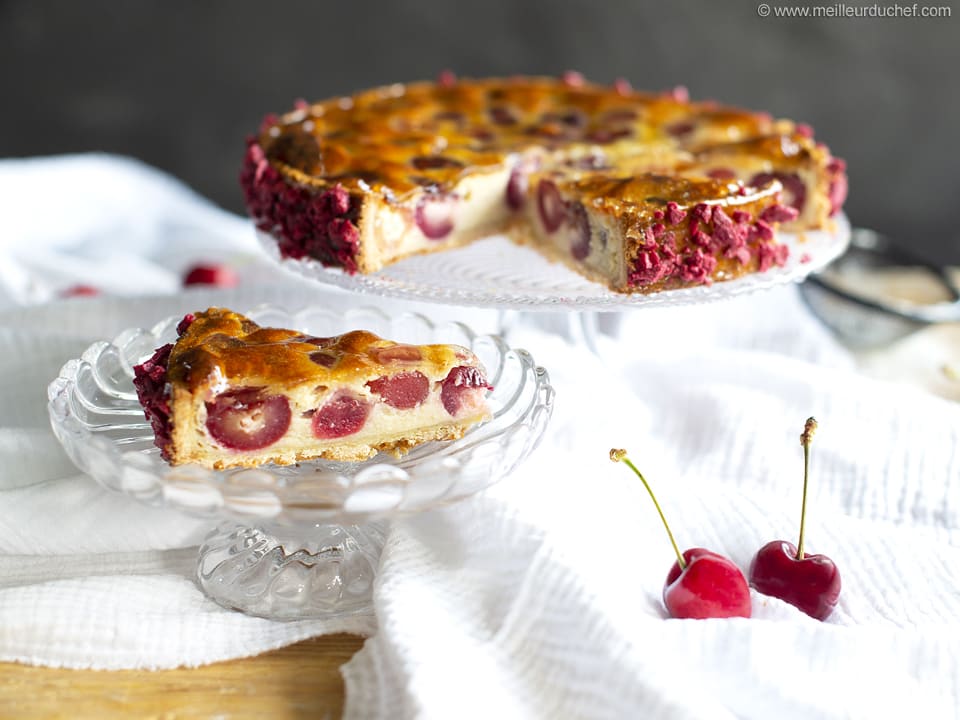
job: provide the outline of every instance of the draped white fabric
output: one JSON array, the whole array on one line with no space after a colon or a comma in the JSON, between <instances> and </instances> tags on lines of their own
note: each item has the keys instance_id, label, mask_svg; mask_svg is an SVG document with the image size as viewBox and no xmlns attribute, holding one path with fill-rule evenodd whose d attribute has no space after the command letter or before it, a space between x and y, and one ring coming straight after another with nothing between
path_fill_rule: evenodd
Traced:
<instances>
[{"instance_id":1,"label":"draped white fabric","mask_svg":"<svg viewBox=\"0 0 960 720\"><path fill-rule=\"evenodd\" d=\"M960 697L960 405L917 386L925 384L947 396L957 391L938 369L960 355L955 329L934 330L864 362L838 346L807 312L792 288L705 306L628 313L616 338L600 337L598 356L527 323L513 329L510 343L528 348L549 371L557 391L555 417L539 450L514 474L479 497L394 523L383 554L371 614L332 621L273 622L223 610L205 598L192 581L195 547L211 524L109 492L75 470L48 429L45 388L63 362L122 329L213 304L248 308L266 300L291 304L355 300L311 287L270 267L256 248L249 223L209 205L166 176L125 159L87 156L0 162L0 195L8 204L0 229L0 659L58 666L111 668L195 665L254 654L324 632L353 632L371 637L345 668L348 718L667 717L671 718L954 717ZM670 547L644 489L627 469L606 459L610 447L625 447L653 484L681 546L704 546L725 553L745 569L758 547L774 538L796 539L802 477L799 431L809 414L821 421L813 452L807 548L830 555L842 570L843 590L835 615L821 624L780 601L753 593L753 619L684 621L665 619L659 592L672 559ZM241 289L170 294L188 263L225 256L242 272ZM427 314L465 318L487 330L496 313L421 306ZM109 291L104 298L57 301L57 292L80 281Z\"/></svg>"}]
</instances>

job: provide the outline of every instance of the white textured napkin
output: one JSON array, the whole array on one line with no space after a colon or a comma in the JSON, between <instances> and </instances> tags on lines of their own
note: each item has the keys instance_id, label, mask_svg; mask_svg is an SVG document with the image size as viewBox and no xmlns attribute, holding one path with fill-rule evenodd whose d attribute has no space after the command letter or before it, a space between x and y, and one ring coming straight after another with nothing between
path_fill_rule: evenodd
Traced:
<instances>
[{"instance_id":1,"label":"white textured napkin","mask_svg":"<svg viewBox=\"0 0 960 720\"><path fill-rule=\"evenodd\" d=\"M73 285L85 284L120 295L177 291L182 271L197 261L225 258L239 265L256 253L256 243L248 223L201 198L173 178L129 158L92 154L60 157L0 161L0 194L7 210L0 214L0 305L47 301Z\"/></svg>"},{"instance_id":2,"label":"white textured napkin","mask_svg":"<svg viewBox=\"0 0 960 720\"><path fill-rule=\"evenodd\" d=\"M167 667L248 655L324 632L345 630L373 636L345 668L348 717L611 717L730 718L853 717L954 717L960 704L960 406L904 384L868 379L805 311L792 288L716 305L630 313L618 341L601 338L601 358L544 333L520 326L511 338L548 367L558 392L555 418L540 449L512 476L479 497L394 524L386 544L375 593L375 614L340 622L276 623L225 611L205 599L192 582L194 546L209 525L108 492L74 471L47 428L44 387L63 361L123 327L214 302L250 306L264 300L304 300L307 286L249 287L276 276L258 262L244 222L216 210L149 169L105 157L45 161L48 178L75 163L100 164L103 181L140 186L127 202L150 207L147 219L173 214L192 231L134 256L174 277L183 264L164 259L206 246L250 257L246 288L235 293L192 293L169 299L79 300L21 309L16 305L50 296L68 283L95 279L70 273L54 282L26 248L40 236L52 257L89 258L88 246L119 247L126 229L112 234L111 204L96 204L82 226L96 229L85 243L63 228L18 227L15 238L3 231L0 334L0 658L74 667ZM755 595L753 620L667 621L659 597L672 552L644 490L626 468L606 459L610 447L625 447L653 484L681 546L709 546L746 567L757 547L774 538L796 539L802 476L799 431L811 413L822 423L814 445L807 541L809 550L829 554L840 566L844 587L838 609L827 623L815 622L782 602ZM0 187L14 191L37 165L0 163ZM178 198L159 210L144 189L156 180ZM95 263L108 279L112 252L106 249ZM156 284L113 292L164 291ZM875 357L870 369L891 375ZM960 354L949 342L935 352Z\"/></svg>"}]
</instances>

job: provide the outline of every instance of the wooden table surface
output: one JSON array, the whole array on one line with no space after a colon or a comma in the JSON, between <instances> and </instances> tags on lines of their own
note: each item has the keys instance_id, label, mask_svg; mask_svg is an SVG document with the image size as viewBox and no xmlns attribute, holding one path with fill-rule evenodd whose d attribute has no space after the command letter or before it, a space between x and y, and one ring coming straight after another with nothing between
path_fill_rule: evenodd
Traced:
<instances>
[{"instance_id":1,"label":"wooden table surface","mask_svg":"<svg viewBox=\"0 0 960 720\"><path fill-rule=\"evenodd\" d=\"M178 720L190 718L267 718L279 720L296 718L335 719L342 717L345 689L338 669L363 645L363 637L341 634L312 639L256 657L219 663L198 668L157 671L86 671L43 668L0 662L0 718L34 719L39 718L137 718L163 720Z\"/></svg>"}]
</instances>

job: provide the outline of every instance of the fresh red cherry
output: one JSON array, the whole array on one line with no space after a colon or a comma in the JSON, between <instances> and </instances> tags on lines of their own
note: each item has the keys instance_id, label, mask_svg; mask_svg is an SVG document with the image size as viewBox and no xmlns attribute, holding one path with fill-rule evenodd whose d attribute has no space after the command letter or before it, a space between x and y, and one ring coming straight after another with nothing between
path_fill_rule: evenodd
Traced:
<instances>
[{"instance_id":1,"label":"fresh red cherry","mask_svg":"<svg viewBox=\"0 0 960 720\"><path fill-rule=\"evenodd\" d=\"M625 450L611 449L610 454L611 461L624 463L639 477L651 498L663 523L677 558L669 572L663 590L663 602L670 616L676 618L722 618L751 616L751 600L750 591L742 572L731 560L719 554L703 548L691 548L681 554L663 513L650 486L642 474L627 457Z\"/></svg>"},{"instance_id":2,"label":"fresh red cherry","mask_svg":"<svg viewBox=\"0 0 960 720\"><path fill-rule=\"evenodd\" d=\"M793 605L812 617L823 621L828 617L837 603L841 589L840 573L833 561L825 555L807 555L804 551L804 536L807 492L809 469L809 452L812 438L817 426L816 420L811 417L806 422L801 441L804 451L804 478L799 540L797 546L782 540L775 540L763 546L754 558L749 569L750 584L761 593L779 598Z\"/></svg>"},{"instance_id":3,"label":"fresh red cherry","mask_svg":"<svg viewBox=\"0 0 960 720\"><path fill-rule=\"evenodd\" d=\"M671 616L677 618L751 617L751 598L749 588L741 570L728 558L703 548L691 548L682 553L687 566L682 569L676 561L668 574L663 591L663 601Z\"/></svg>"},{"instance_id":4,"label":"fresh red cherry","mask_svg":"<svg viewBox=\"0 0 960 720\"><path fill-rule=\"evenodd\" d=\"M61 291L60 296L64 298L79 297L90 297L99 295L101 291L96 287L85 284L76 284Z\"/></svg>"},{"instance_id":5,"label":"fresh red cherry","mask_svg":"<svg viewBox=\"0 0 960 720\"><path fill-rule=\"evenodd\" d=\"M768 543L759 550L750 565L749 574L751 584L758 592L779 598L793 605L812 617L822 621L829 616L837 603L841 589L840 573L831 558L820 554L799 556L798 548L789 541L776 540Z\"/></svg>"},{"instance_id":6,"label":"fresh red cherry","mask_svg":"<svg viewBox=\"0 0 960 720\"><path fill-rule=\"evenodd\" d=\"M224 265L210 264L198 264L188 269L184 276L183 282L184 286L197 285L209 285L226 288L238 286L239 282L237 274L230 268Z\"/></svg>"}]
</instances>

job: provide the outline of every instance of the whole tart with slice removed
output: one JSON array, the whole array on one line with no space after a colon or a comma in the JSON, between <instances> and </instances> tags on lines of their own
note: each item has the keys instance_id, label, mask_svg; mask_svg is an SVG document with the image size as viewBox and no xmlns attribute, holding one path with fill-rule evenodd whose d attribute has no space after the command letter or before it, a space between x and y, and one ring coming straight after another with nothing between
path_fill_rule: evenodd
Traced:
<instances>
[{"instance_id":1,"label":"whole tart with slice removed","mask_svg":"<svg viewBox=\"0 0 960 720\"><path fill-rule=\"evenodd\" d=\"M172 464L195 463L211 468L252 467L266 463L287 464L318 458L343 461L362 461L384 450L398 455L423 442L458 439L473 425L491 416L485 397L490 388L482 365L469 349L455 345L406 345L383 339L362 329L333 337L312 337L291 329L265 328L228 309L212 308L183 319L176 342L159 348L150 359L134 368L134 384L164 458Z\"/></svg>"},{"instance_id":2,"label":"whole tart with slice removed","mask_svg":"<svg viewBox=\"0 0 960 720\"><path fill-rule=\"evenodd\" d=\"M249 139L241 177L247 206L259 229L273 236L283 257L314 260L349 273L371 273L408 256L454 248L492 234L505 234L619 293L647 293L726 280L784 264L789 250L778 240L778 232L826 228L845 200L847 187L844 163L814 139L809 126L707 102L690 102L684 93L655 94L636 92L621 82L609 87L587 83L580 77L459 80L446 73L439 81L390 86L311 104L303 102L284 116L269 116L256 136Z\"/></svg>"}]
</instances>

